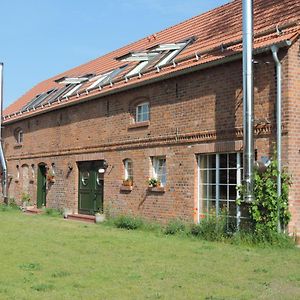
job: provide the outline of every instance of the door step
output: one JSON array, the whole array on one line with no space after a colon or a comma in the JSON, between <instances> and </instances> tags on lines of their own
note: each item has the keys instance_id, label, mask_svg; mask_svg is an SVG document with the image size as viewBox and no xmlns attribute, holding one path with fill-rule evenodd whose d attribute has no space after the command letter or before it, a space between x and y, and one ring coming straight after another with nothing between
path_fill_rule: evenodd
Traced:
<instances>
[{"instance_id":1,"label":"door step","mask_svg":"<svg viewBox=\"0 0 300 300\"><path fill-rule=\"evenodd\" d=\"M91 223L95 223L95 216L91 215L75 214L68 214L67 219L72 220L87 222Z\"/></svg>"},{"instance_id":2,"label":"door step","mask_svg":"<svg viewBox=\"0 0 300 300\"><path fill-rule=\"evenodd\" d=\"M42 209L38 209L38 208L33 207L31 208L26 208L25 213L30 214L42 214L43 212L43 210Z\"/></svg>"}]
</instances>

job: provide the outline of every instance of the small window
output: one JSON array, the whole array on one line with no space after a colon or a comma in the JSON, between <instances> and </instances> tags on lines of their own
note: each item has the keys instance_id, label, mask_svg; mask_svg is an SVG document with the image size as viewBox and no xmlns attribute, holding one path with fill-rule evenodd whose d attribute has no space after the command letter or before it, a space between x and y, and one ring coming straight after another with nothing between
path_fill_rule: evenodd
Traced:
<instances>
[{"instance_id":1,"label":"small window","mask_svg":"<svg viewBox=\"0 0 300 300\"><path fill-rule=\"evenodd\" d=\"M136 106L136 123L148 121L150 119L150 115L149 102L145 102Z\"/></svg>"},{"instance_id":2,"label":"small window","mask_svg":"<svg viewBox=\"0 0 300 300\"><path fill-rule=\"evenodd\" d=\"M124 179L127 180L133 180L133 164L131 159L125 159L124 162L124 168L125 174Z\"/></svg>"},{"instance_id":3,"label":"small window","mask_svg":"<svg viewBox=\"0 0 300 300\"><path fill-rule=\"evenodd\" d=\"M22 144L23 142L23 130L21 128L17 128L14 133L15 139L17 144Z\"/></svg>"},{"instance_id":4,"label":"small window","mask_svg":"<svg viewBox=\"0 0 300 300\"><path fill-rule=\"evenodd\" d=\"M166 168L166 158L164 157L153 157L152 160L152 166L153 178L157 179L160 183L160 184L163 188L166 184L167 175Z\"/></svg>"}]
</instances>

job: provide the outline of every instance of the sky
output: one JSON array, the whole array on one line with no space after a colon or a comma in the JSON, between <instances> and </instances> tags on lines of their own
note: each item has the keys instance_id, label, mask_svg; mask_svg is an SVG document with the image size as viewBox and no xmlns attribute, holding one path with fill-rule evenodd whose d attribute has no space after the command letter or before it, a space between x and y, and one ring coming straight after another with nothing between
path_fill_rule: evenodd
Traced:
<instances>
[{"instance_id":1,"label":"sky","mask_svg":"<svg viewBox=\"0 0 300 300\"><path fill-rule=\"evenodd\" d=\"M74 0L0 0L0 9L1 13L0 22L0 62L4 62L4 107L8 106L36 84L55 75L96 58L130 43L140 39L221 5L230 2L230 0L150 0L90 0L86 1Z\"/></svg>"}]
</instances>

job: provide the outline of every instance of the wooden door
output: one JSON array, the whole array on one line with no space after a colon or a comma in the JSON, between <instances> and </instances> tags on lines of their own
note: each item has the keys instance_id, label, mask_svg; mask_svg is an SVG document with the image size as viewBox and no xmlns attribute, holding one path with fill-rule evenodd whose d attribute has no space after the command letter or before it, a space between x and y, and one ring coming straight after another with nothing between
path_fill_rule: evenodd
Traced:
<instances>
[{"instance_id":1,"label":"wooden door","mask_svg":"<svg viewBox=\"0 0 300 300\"><path fill-rule=\"evenodd\" d=\"M38 166L37 183L37 208L41 208L44 206L46 206L46 169L45 165L40 165Z\"/></svg>"},{"instance_id":2,"label":"wooden door","mask_svg":"<svg viewBox=\"0 0 300 300\"><path fill-rule=\"evenodd\" d=\"M92 215L99 211L103 212L103 173L98 172L101 167L101 161L91 161L89 162L81 162L78 164L79 170L79 184L78 207L78 212L81 214L87 214Z\"/></svg>"}]
</instances>

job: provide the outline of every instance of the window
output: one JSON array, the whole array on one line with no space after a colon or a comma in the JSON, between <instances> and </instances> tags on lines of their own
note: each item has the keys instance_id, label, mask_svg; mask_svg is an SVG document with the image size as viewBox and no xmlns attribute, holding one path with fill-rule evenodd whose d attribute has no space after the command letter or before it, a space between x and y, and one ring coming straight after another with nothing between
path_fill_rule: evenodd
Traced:
<instances>
[{"instance_id":1,"label":"window","mask_svg":"<svg viewBox=\"0 0 300 300\"><path fill-rule=\"evenodd\" d=\"M164 53L164 55L157 65L159 67L161 67L168 63L178 55L188 44L188 42L182 42L184 43L170 44L165 44L161 45L155 49L155 51L159 51L163 53Z\"/></svg>"},{"instance_id":2,"label":"window","mask_svg":"<svg viewBox=\"0 0 300 300\"><path fill-rule=\"evenodd\" d=\"M153 157L152 160L152 174L155 179L159 180L161 186L164 187L166 184L167 175L166 170L166 158L164 157Z\"/></svg>"},{"instance_id":3,"label":"window","mask_svg":"<svg viewBox=\"0 0 300 300\"><path fill-rule=\"evenodd\" d=\"M221 211L226 212L229 218L240 218L240 207L237 207L236 200L238 197L237 185L241 185L242 171L242 153L225 153L223 154L217 154L201 155L198 157L199 195L199 206L200 217L204 217L210 215L218 215Z\"/></svg>"},{"instance_id":4,"label":"window","mask_svg":"<svg viewBox=\"0 0 300 300\"><path fill-rule=\"evenodd\" d=\"M120 61L133 62L137 62L137 64L130 72L125 75L125 77L132 77L138 75L147 68L155 66L156 67L162 67L169 63L187 46L192 43L196 39L193 37L178 43L173 43L163 44L157 45L142 52L131 52L125 55L115 58Z\"/></svg>"},{"instance_id":5,"label":"window","mask_svg":"<svg viewBox=\"0 0 300 300\"><path fill-rule=\"evenodd\" d=\"M20 178L20 170L19 165L16 165L16 176L15 181L18 182Z\"/></svg>"},{"instance_id":6,"label":"window","mask_svg":"<svg viewBox=\"0 0 300 300\"><path fill-rule=\"evenodd\" d=\"M125 159L124 162L124 168L125 174L124 179L127 180L133 180L133 164L131 159Z\"/></svg>"},{"instance_id":7,"label":"window","mask_svg":"<svg viewBox=\"0 0 300 300\"><path fill-rule=\"evenodd\" d=\"M87 90L91 90L97 87L103 86L110 83L113 79L123 71L127 66L128 65L124 65L124 66L118 68L104 74L98 75L90 79L90 82L94 82L89 86L88 85Z\"/></svg>"},{"instance_id":8,"label":"window","mask_svg":"<svg viewBox=\"0 0 300 300\"><path fill-rule=\"evenodd\" d=\"M15 139L17 144L22 144L23 142L23 130L21 128L17 128L14 133Z\"/></svg>"},{"instance_id":9,"label":"window","mask_svg":"<svg viewBox=\"0 0 300 300\"><path fill-rule=\"evenodd\" d=\"M150 118L149 102L143 102L145 103L138 104L136 107L136 120L135 118L136 123L148 121Z\"/></svg>"}]
</instances>

